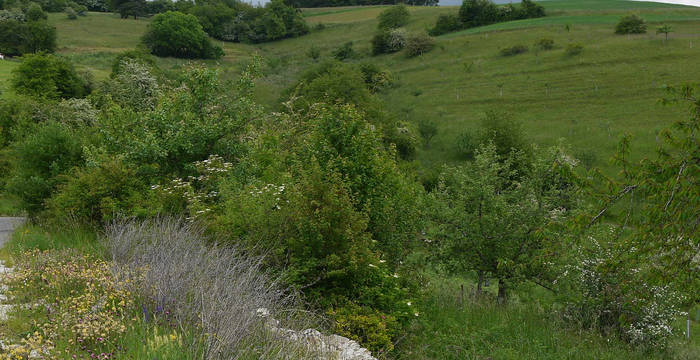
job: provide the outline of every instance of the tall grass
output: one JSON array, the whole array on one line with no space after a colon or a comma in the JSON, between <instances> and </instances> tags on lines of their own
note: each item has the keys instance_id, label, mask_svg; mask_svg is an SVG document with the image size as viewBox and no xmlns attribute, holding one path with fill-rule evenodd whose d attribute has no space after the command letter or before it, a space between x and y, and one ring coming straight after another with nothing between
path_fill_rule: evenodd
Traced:
<instances>
[{"instance_id":1,"label":"tall grass","mask_svg":"<svg viewBox=\"0 0 700 360\"><path fill-rule=\"evenodd\" d=\"M430 359L453 360L476 359L523 360L596 359L600 360L695 359L700 353L696 345L677 338L667 352L646 353L633 349L627 344L613 336L605 337L596 332L584 330L567 324L560 319L553 297L539 288L521 287L515 298L505 305L498 305L495 300L495 286L486 289L486 294L475 298L470 290L473 284L468 280L442 277L431 273L427 278L424 301L420 306L422 310L420 318L414 324L409 335L397 347L397 359ZM460 287L461 282L467 284L463 302Z\"/></svg>"}]
</instances>

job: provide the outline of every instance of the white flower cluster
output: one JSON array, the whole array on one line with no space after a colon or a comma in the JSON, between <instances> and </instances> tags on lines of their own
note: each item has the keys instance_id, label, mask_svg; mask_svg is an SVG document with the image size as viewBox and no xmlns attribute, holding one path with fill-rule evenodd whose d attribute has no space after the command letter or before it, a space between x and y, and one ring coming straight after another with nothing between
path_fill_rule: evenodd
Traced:
<instances>
[{"instance_id":1,"label":"white flower cluster","mask_svg":"<svg viewBox=\"0 0 700 360\"><path fill-rule=\"evenodd\" d=\"M248 193L254 197L266 195L271 195L275 197L274 202L273 209L279 210L281 209L282 197L284 193L286 186L285 184L278 185L272 184L267 184L260 189L254 186ZM289 203L289 200L285 200L286 203Z\"/></svg>"}]
</instances>

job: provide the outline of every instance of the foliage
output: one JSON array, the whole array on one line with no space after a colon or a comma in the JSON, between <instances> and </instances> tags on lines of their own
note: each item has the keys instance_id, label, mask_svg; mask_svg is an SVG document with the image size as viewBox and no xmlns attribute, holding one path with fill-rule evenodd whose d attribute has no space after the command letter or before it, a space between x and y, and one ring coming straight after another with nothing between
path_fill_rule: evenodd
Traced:
<instances>
[{"instance_id":1,"label":"foliage","mask_svg":"<svg viewBox=\"0 0 700 360\"><path fill-rule=\"evenodd\" d=\"M665 24L657 28L656 34L664 34L665 36L665 40L668 40L668 34L672 32L673 32L673 28L669 25L667 24Z\"/></svg>"},{"instance_id":2,"label":"foliage","mask_svg":"<svg viewBox=\"0 0 700 360\"><path fill-rule=\"evenodd\" d=\"M513 46L504 48L500 50L500 55L503 56L512 56L522 54L528 51L528 47L524 45L515 45Z\"/></svg>"},{"instance_id":3,"label":"foliage","mask_svg":"<svg viewBox=\"0 0 700 360\"><path fill-rule=\"evenodd\" d=\"M565 50L565 55L568 56L574 56L578 55L582 53L584 49L583 45L578 43L571 43L569 44L568 44Z\"/></svg>"},{"instance_id":4,"label":"foliage","mask_svg":"<svg viewBox=\"0 0 700 360\"><path fill-rule=\"evenodd\" d=\"M143 42L150 50L152 54L159 56L170 56L184 58L202 58L206 59L215 58L219 58L224 55L221 48L212 44L203 30L196 17L192 15L169 11L165 13L156 15L149 25L147 32L143 38Z\"/></svg>"},{"instance_id":5,"label":"foliage","mask_svg":"<svg viewBox=\"0 0 700 360\"><path fill-rule=\"evenodd\" d=\"M336 59L341 61L351 59L358 57L358 53L354 50L352 41L349 41L340 46L332 51L332 56Z\"/></svg>"},{"instance_id":6,"label":"foliage","mask_svg":"<svg viewBox=\"0 0 700 360\"><path fill-rule=\"evenodd\" d=\"M498 300L505 301L510 287L523 280L536 280L548 276L547 265L540 263L540 258L556 247L560 236L558 228L576 206L575 195L577 191L574 170L576 163L559 148L548 149L540 153L530 167L515 164L524 161L521 153L515 151L501 157L492 142L476 150L474 163L466 167L446 168L437 189L431 193L433 207L435 247L437 256L449 271L460 273L472 271L499 279ZM515 173L514 168L525 169L520 173Z\"/></svg>"},{"instance_id":7,"label":"foliage","mask_svg":"<svg viewBox=\"0 0 700 360\"><path fill-rule=\"evenodd\" d=\"M144 51L140 49L134 50L129 50L119 53L115 58L112 63L110 77L113 78L117 76L123 72L122 65L127 64L133 64L134 62L142 65L148 68L152 72L157 71L158 69L153 56ZM129 60L131 61L124 61Z\"/></svg>"},{"instance_id":8,"label":"foliage","mask_svg":"<svg viewBox=\"0 0 700 360\"><path fill-rule=\"evenodd\" d=\"M133 169L128 168L120 160L107 160L93 166L77 169L64 177L55 194L48 201L46 205L51 217L55 219L69 219L89 224L105 224L116 218L127 216L140 215L139 210L142 206L142 194L146 192L146 186Z\"/></svg>"},{"instance_id":9,"label":"foliage","mask_svg":"<svg viewBox=\"0 0 700 360\"><path fill-rule=\"evenodd\" d=\"M617 24L615 28L615 34L639 34L646 33L647 27L646 23L642 18L635 14L630 14L621 18Z\"/></svg>"},{"instance_id":10,"label":"foliage","mask_svg":"<svg viewBox=\"0 0 700 360\"><path fill-rule=\"evenodd\" d=\"M437 36L445 34L451 32L456 31L462 28L462 24L460 22L460 18L455 14L440 14L437 19L435 25L428 31L429 35L433 36Z\"/></svg>"},{"instance_id":11,"label":"foliage","mask_svg":"<svg viewBox=\"0 0 700 360\"><path fill-rule=\"evenodd\" d=\"M78 74L71 63L59 57L53 55L40 53L33 55L25 55L20 66L15 69L12 81L13 88L18 93L40 98L55 99L62 98L83 97L90 92L89 83Z\"/></svg>"},{"instance_id":12,"label":"foliage","mask_svg":"<svg viewBox=\"0 0 700 360\"><path fill-rule=\"evenodd\" d=\"M298 10L286 4L281 0L274 0L267 3L264 8L256 8L243 2L226 2L198 4L188 9L189 13L197 17L205 32L215 38L228 41L257 43L304 35L310 31L308 26Z\"/></svg>"},{"instance_id":13,"label":"foliage","mask_svg":"<svg viewBox=\"0 0 700 360\"><path fill-rule=\"evenodd\" d=\"M312 45L308 50L307 52L307 56L316 62L320 58L321 54L321 49L316 46Z\"/></svg>"},{"instance_id":14,"label":"foliage","mask_svg":"<svg viewBox=\"0 0 700 360\"><path fill-rule=\"evenodd\" d=\"M394 0L364 0L360 1L352 0L287 0L286 3L298 8L336 7L344 6L373 5L394 5L398 3ZM407 5L418 6L436 6L439 2L436 0L409 0L401 2Z\"/></svg>"},{"instance_id":15,"label":"foliage","mask_svg":"<svg viewBox=\"0 0 700 360\"><path fill-rule=\"evenodd\" d=\"M424 119L419 122L418 127L419 132L424 141L427 146L434 136L438 134L438 129L437 125L434 120L430 119Z\"/></svg>"},{"instance_id":16,"label":"foliage","mask_svg":"<svg viewBox=\"0 0 700 360\"><path fill-rule=\"evenodd\" d=\"M374 354L384 354L392 351L394 347L392 340L397 335L398 325L396 319L390 315L385 315L377 311L370 308L362 307L355 305L349 305L344 307L331 309L326 312L336 320L333 327L333 332L339 335L348 337L359 342L368 348Z\"/></svg>"},{"instance_id":17,"label":"foliage","mask_svg":"<svg viewBox=\"0 0 700 360\"><path fill-rule=\"evenodd\" d=\"M53 192L60 180L60 176L68 172L71 168L80 164L82 159L81 140L75 133L63 125L52 121L38 125L35 130L24 139L13 146L13 174L8 183L8 190L22 200L23 208L27 210L30 215L36 215L43 207L43 203Z\"/></svg>"},{"instance_id":18,"label":"foliage","mask_svg":"<svg viewBox=\"0 0 700 360\"><path fill-rule=\"evenodd\" d=\"M76 20L78 16L74 9L69 7L70 8L66 8L65 13L66 11L67 17L68 19L72 20Z\"/></svg>"},{"instance_id":19,"label":"foliage","mask_svg":"<svg viewBox=\"0 0 700 360\"><path fill-rule=\"evenodd\" d=\"M112 73L114 76L113 81L105 83L100 91L108 93L115 102L124 107L128 107L136 111L142 111L153 110L161 92L160 87L156 79L150 72L148 67L141 62L127 58L123 59L117 69L118 73Z\"/></svg>"},{"instance_id":20,"label":"foliage","mask_svg":"<svg viewBox=\"0 0 700 360\"><path fill-rule=\"evenodd\" d=\"M372 55L376 55L386 53L391 53L399 51L405 47L407 40L407 32L403 29L391 29L387 30L380 30L372 39Z\"/></svg>"},{"instance_id":21,"label":"foliage","mask_svg":"<svg viewBox=\"0 0 700 360\"><path fill-rule=\"evenodd\" d=\"M415 137L412 129L402 126L384 110L382 104L372 92L377 90L377 84L373 83L372 77L386 84L386 76L377 74L375 70L360 65L359 69L355 66L338 62L324 62L309 70L301 76L297 84L287 90L284 97L293 99L293 107L298 110L307 109L314 103L339 103L352 104L365 113L367 121L376 126L383 135L385 143L389 146L395 144L401 158L409 158L415 154Z\"/></svg>"},{"instance_id":22,"label":"foliage","mask_svg":"<svg viewBox=\"0 0 700 360\"><path fill-rule=\"evenodd\" d=\"M546 15L543 7L530 0L523 0L517 8L512 4L508 4L500 7L489 0L463 0L457 16L451 15L440 15L437 20L435 26L429 30L430 35L436 36L460 29L465 29L503 22L515 20L544 17Z\"/></svg>"},{"instance_id":23,"label":"foliage","mask_svg":"<svg viewBox=\"0 0 700 360\"><path fill-rule=\"evenodd\" d=\"M373 63L363 63L359 65L359 69L362 74L364 82L370 91L370 92L375 93L392 85L393 81L391 73L387 70L383 70Z\"/></svg>"},{"instance_id":24,"label":"foliage","mask_svg":"<svg viewBox=\"0 0 700 360\"><path fill-rule=\"evenodd\" d=\"M434 38L426 34L420 33L418 34L413 34L407 37L406 42L406 53L408 57L413 57L421 55L430 51L434 48L435 44Z\"/></svg>"},{"instance_id":25,"label":"foliage","mask_svg":"<svg viewBox=\"0 0 700 360\"><path fill-rule=\"evenodd\" d=\"M565 317L583 327L617 335L636 346L648 349L661 349L667 346L670 337L674 335L673 324L676 319L685 314L679 309L685 299L671 284L657 285L650 284L643 276L644 270L637 267L619 264L620 259L627 256L624 247L615 246L617 230L602 225L600 229L594 229L583 244L577 249L561 277L557 279L567 290L564 300L567 305Z\"/></svg>"},{"instance_id":26,"label":"foliage","mask_svg":"<svg viewBox=\"0 0 700 360\"><path fill-rule=\"evenodd\" d=\"M56 47L56 31L55 27L49 25L44 21L21 22L16 20L0 20L0 52L7 55L14 56L30 53L34 53L42 51L53 52Z\"/></svg>"},{"instance_id":27,"label":"foliage","mask_svg":"<svg viewBox=\"0 0 700 360\"><path fill-rule=\"evenodd\" d=\"M410 18L410 14L406 6L402 4L392 6L381 12L378 16L378 28L381 30L388 30L398 28L406 25Z\"/></svg>"},{"instance_id":28,"label":"foliage","mask_svg":"<svg viewBox=\"0 0 700 360\"><path fill-rule=\"evenodd\" d=\"M33 21L46 20L48 16L47 15L42 9L40 5L36 3L31 3L28 7L25 13L27 21Z\"/></svg>"}]
</instances>

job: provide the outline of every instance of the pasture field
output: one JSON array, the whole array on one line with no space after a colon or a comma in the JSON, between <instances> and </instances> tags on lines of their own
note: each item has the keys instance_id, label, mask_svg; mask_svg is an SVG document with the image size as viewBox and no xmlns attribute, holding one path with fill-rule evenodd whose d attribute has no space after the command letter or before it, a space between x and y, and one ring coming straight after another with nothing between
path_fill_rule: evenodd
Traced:
<instances>
[{"instance_id":1,"label":"pasture field","mask_svg":"<svg viewBox=\"0 0 700 360\"><path fill-rule=\"evenodd\" d=\"M371 57L370 42L376 28L376 17L382 6L306 9L307 19L311 25L322 23L326 27L302 37L255 45L217 42L223 46L227 56L218 61L205 61L225 73L237 74L252 53L257 52L266 60L265 78L259 80L256 92L260 102L273 107L278 101L281 91L295 82L300 73L315 63L306 55L312 44L322 51L321 61L331 57L332 50L351 40L361 57L355 62L373 62L391 71L395 81L394 87L380 94L393 113L413 125L428 117L439 123L439 132L430 145L419 151L418 161L429 168L458 160L453 147L458 136L479 126L486 111L496 109L507 112L523 123L532 140L543 145L553 144L562 139L571 146L575 155L586 159L587 163L609 169L607 160L614 153L620 137L625 134L633 135L633 154L640 156L650 154L655 146L657 132L683 114L683 109L663 107L657 101L665 95L664 86L699 81L700 71L696 59L700 58L700 9L686 6L628 1L572 0L542 2L550 16L543 18L509 22L438 36L436 49L420 57L408 59L401 53ZM97 79L107 76L111 62L117 52L136 47L149 19L123 20L113 14L90 13L76 21L67 20L63 14L53 14L49 20L58 27L59 53L94 72ZM458 7L411 7L412 19L406 27L411 32L419 32L431 27L439 14L457 12ZM642 35L622 36L613 34L614 25L620 17L633 10L649 21L649 33ZM529 53L511 57L501 57L498 50L515 45L530 46ZM533 51L533 43L543 38L554 39L556 49L544 52ZM662 23L668 23L675 29L667 43L654 30ZM572 43L584 45L583 53L576 56L565 56L565 47ZM189 61L175 59L159 59L163 68L178 68Z\"/></svg>"}]
</instances>

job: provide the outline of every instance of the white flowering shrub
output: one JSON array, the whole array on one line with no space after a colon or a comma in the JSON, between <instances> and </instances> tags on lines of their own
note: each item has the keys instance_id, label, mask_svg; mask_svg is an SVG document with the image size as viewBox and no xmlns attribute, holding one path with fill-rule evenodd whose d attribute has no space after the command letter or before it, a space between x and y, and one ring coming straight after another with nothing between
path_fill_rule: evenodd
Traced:
<instances>
[{"instance_id":1,"label":"white flowering shrub","mask_svg":"<svg viewBox=\"0 0 700 360\"><path fill-rule=\"evenodd\" d=\"M607 334L617 333L620 337L638 347L659 349L664 348L674 332L672 324L678 317L685 315L679 307L685 299L669 285L658 285L650 284L643 269L627 266L625 262L620 260L631 251L637 250L603 244L591 235L588 239L588 246L578 248L574 259L557 281L563 288L567 289L565 318L578 323L584 327L597 329ZM616 230L611 228L608 235Z\"/></svg>"},{"instance_id":2,"label":"white flowering shrub","mask_svg":"<svg viewBox=\"0 0 700 360\"><path fill-rule=\"evenodd\" d=\"M151 186L151 190L155 192L157 197L161 199L160 203L169 204L174 207L182 207L187 214L186 220L193 220L201 217L211 212L219 198L218 181L221 176L229 172L232 168L233 164L225 161L221 156L215 155L210 155L207 159L200 161L194 163L197 175L192 175L185 178L174 178L168 183L163 185L157 184Z\"/></svg>"}]
</instances>

